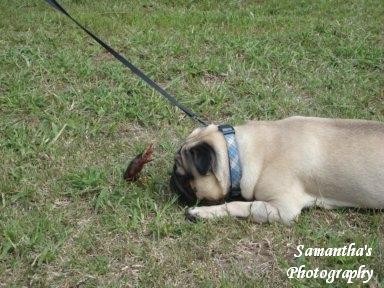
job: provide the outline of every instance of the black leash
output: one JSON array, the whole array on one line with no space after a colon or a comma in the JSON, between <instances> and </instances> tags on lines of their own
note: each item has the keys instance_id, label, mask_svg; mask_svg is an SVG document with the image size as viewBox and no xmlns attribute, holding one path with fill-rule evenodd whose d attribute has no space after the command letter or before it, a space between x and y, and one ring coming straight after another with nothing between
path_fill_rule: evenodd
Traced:
<instances>
[{"instance_id":1,"label":"black leash","mask_svg":"<svg viewBox=\"0 0 384 288\"><path fill-rule=\"evenodd\" d=\"M78 26L102 46L110 53L119 61L128 68L136 75L144 81L151 87L161 94L164 97L173 105L177 107L181 110L192 119L202 125L207 127L207 124L202 120L193 112L179 102L171 95L165 90L161 87L138 68L117 52L111 47L82 25L75 19L55 0L46 0L47 3L51 5L51 6L65 15L69 18Z\"/></svg>"}]
</instances>

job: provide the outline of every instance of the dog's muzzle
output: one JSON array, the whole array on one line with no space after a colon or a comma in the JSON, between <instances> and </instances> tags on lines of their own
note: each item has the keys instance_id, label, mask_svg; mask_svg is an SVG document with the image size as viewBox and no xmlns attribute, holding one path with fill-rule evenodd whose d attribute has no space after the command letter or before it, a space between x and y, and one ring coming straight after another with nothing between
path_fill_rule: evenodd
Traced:
<instances>
[{"instance_id":1,"label":"dog's muzzle","mask_svg":"<svg viewBox=\"0 0 384 288\"><path fill-rule=\"evenodd\" d=\"M176 172L176 166L174 166L170 181L170 187L173 192L179 195L179 201L183 204L189 205L193 205L196 204L197 200L195 193L191 187L189 182L192 180L192 176L188 175L181 175Z\"/></svg>"},{"instance_id":2,"label":"dog's muzzle","mask_svg":"<svg viewBox=\"0 0 384 288\"><path fill-rule=\"evenodd\" d=\"M193 205L197 203L197 198L194 191L190 185L190 181L193 180L193 175L187 173L183 175L177 172L177 165L181 165L181 158L180 156L181 150L180 148L176 155L172 173L170 181L170 187L173 192L179 195L179 200L182 204L189 205Z\"/></svg>"}]
</instances>

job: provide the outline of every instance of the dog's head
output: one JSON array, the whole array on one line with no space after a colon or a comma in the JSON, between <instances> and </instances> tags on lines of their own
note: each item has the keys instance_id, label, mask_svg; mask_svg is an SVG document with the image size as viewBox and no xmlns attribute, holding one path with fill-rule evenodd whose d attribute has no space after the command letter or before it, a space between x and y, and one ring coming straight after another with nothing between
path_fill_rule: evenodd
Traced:
<instances>
[{"instance_id":1,"label":"dog's head","mask_svg":"<svg viewBox=\"0 0 384 288\"><path fill-rule=\"evenodd\" d=\"M170 183L171 189L180 195L180 200L187 204L195 204L198 200L204 203L218 203L223 201L228 193L230 184L229 177L229 169L227 149L225 140L222 134L216 125L210 125L210 126L194 130L188 137L185 142L176 154L174 167Z\"/></svg>"}]
</instances>

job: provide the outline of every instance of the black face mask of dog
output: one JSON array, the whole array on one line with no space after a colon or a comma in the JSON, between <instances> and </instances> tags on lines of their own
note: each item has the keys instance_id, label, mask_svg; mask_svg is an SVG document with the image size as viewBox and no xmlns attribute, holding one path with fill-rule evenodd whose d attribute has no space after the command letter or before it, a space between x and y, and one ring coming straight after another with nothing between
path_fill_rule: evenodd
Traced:
<instances>
[{"instance_id":1,"label":"black face mask of dog","mask_svg":"<svg viewBox=\"0 0 384 288\"><path fill-rule=\"evenodd\" d=\"M170 186L173 192L177 193L179 195L179 199L183 204L192 205L199 201L210 204L221 202L225 198L221 190L220 193L202 193L201 188L204 184L208 187L203 187L203 190L212 188L212 182L218 182L215 173L217 167L216 154L213 148L208 143L202 142L188 149L182 148L176 153L174 166L170 182ZM213 183L215 187L219 187L218 183Z\"/></svg>"}]
</instances>

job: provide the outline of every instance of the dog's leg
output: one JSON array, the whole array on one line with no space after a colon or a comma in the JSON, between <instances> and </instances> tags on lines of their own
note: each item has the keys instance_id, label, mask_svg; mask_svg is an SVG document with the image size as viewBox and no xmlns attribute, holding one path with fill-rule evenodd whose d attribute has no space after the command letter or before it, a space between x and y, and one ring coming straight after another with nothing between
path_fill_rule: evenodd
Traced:
<instances>
[{"instance_id":1,"label":"dog's leg","mask_svg":"<svg viewBox=\"0 0 384 288\"><path fill-rule=\"evenodd\" d=\"M220 205L196 207L188 209L187 216L190 219L196 219L200 218L204 219L217 218L227 216L242 218L250 217L252 221L260 223L279 221L288 224L295 219L300 212L301 209L297 209L293 210L292 208L282 207L277 208L271 203L262 201L244 202L235 201L237 202L231 202Z\"/></svg>"},{"instance_id":2,"label":"dog's leg","mask_svg":"<svg viewBox=\"0 0 384 288\"><path fill-rule=\"evenodd\" d=\"M187 217L190 219L195 219L199 218L208 219L229 216L243 218L247 218L250 214L250 206L252 202L243 202L237 201L235 202L231 202L220 205L206 206L197 207L189 208L187 211Z\"/></svg>"}]
</instances>

